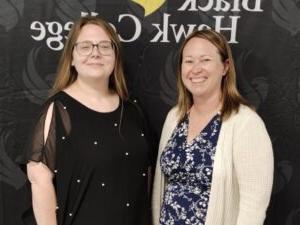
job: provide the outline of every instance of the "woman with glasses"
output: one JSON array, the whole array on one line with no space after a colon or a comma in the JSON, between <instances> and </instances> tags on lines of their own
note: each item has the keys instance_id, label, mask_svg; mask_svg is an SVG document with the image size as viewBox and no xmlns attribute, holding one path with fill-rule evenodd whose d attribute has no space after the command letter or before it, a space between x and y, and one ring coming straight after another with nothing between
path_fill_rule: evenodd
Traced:
<instances>
[{"instance_id":1,"label":"woman with glasses","mask_svg":"<svg viewBox=\"0 0 300 225\"><path fill-rule=\"evenodd\" d=\"M31 183L33 212L38 225L146 225L150 223L149 212L148 189L149 185L150 149L148 144L146 123L140 110L135 103L128 100L120 53L120 44L116 33L108 23L96 17L83 17L73 25L60 60L57 78L54 84L52 97L47 101L36 123L30 144L29 159L27 166L28 177Z\"/></svg>"}]
</instances>

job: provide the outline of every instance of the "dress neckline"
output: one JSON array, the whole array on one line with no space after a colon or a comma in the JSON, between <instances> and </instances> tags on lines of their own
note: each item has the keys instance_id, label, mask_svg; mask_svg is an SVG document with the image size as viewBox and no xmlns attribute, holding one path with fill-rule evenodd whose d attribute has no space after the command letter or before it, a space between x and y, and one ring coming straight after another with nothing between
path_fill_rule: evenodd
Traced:
<instances>
[{"instance_id":1,"label":"dress neckline","mask_svg":"<svg viewBox=\"0 0 300 225\"><path fill-rule=\"evenodd\" d=\"M78 100L64 91L60 91L59 93L65 96L73 102L77 104L78 105L79 105L83 108L88 111L92 111L91 112L103 115L107 115L112 114L116 112L121 108L122 102L121 98L119 96L119 102L117 107L111 111L104 112L100 111L98 111L87 106L83 103Z\"/></svg>"},{"instance_id":2,"label":"dress neckline","mask_svg":"<svg viewBox=\"0 0 300 225\"><path fill-rule=\"evenodd\" d=\"M188 142L188 137L189 121L189 114L186 115L186 117L185 121L187 125L186 128L185 140L186 146L192 146L196 140L206 132L211 126L214 121L220 118L220 112L217 112L208 122L203 128L194 138L189 141Z\"/></svg>"}]
</instances>

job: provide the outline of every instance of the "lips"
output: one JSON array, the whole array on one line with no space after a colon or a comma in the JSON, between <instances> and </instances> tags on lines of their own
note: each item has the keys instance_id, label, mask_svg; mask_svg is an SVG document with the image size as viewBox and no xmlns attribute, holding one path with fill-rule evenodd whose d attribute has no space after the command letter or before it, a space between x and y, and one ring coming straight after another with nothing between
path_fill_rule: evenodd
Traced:
<instances>
[{"instance_id":1,"label":"lips","mask_svg":"<svg viewBox=\"0 0 300 225\"><path fill-rule=\"evenodd\" d=\"M194 77L190 78L190 81L194 84L201 84L205 82L208 78L205 76L201 77Z\"/></svg>"},{"instance_id":2,"label":"lips","mask_svg":"<svg viewBox=\"0 0 300 225\"><path fill-rule=\"evenodd\" d=\"M104 66L104 64L100 63L89 63L86 65L92 68L99 68Z\"/></svg>"},{"instance_id":3,"label":"lips","mask_svg":"<svg viewBox=\"0 0 300 225\"><path fill-rule=\"evenodd\" d=\"M100 66L104 64L100 63L89 63L86 65L95 65Z\"/></svg>"}]
</instances>

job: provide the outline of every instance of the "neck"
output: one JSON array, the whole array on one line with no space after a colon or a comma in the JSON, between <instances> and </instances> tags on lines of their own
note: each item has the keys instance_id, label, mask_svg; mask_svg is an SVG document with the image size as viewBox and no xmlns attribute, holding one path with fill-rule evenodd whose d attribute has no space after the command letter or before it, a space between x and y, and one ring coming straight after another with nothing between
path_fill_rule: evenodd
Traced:
<instances>
[{"instance_id":1,"label":"neck","mask_svg":"<svg viewBox=\"0 0 300 225\"><path fill-rule=\"evenodd\" d=\"M108 82L101 81L89 80L80 79L78 78L72 85L74 89L78 90L79 91L83 94L87 96L98 98L101 98L109 96L111 93L111 91L108 86Z\"/></svg>"},{"instance_id":2,"label":"neck","mask_svg":"<svg viewBox=\"0 0 300 225\"><path fill-rule=\"evenodd\" d=\"M195 112L199 115L207 115L212 113L216 113L220 111L222 106L222 101L220 95L213 95L213 96L203 99L205 98L193 98L194 103L193 103L192 107Z\"/></svg>"}]
</instances>

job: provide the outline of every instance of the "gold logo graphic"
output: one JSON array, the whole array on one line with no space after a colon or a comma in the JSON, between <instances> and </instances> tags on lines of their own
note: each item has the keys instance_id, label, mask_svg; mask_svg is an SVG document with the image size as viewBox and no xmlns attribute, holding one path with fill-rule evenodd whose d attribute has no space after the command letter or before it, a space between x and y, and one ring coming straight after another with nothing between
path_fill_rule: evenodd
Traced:
<instances>
[{"instance_id":1,"label":"gold logo graphic","mask_svg":"<svg viewBox=\"0 0 300 225\"><path fill-rule=\"evenodd\" d=\"M162 6L162 4L166 1L164 0L131 0L131 1L136 3L140 5L144 8L145 12L145 16L147 16L154 12Z\"/></svg>"}]
</instances>

